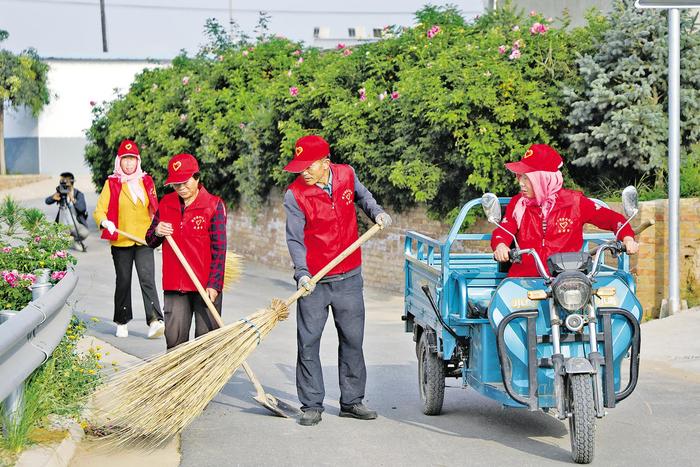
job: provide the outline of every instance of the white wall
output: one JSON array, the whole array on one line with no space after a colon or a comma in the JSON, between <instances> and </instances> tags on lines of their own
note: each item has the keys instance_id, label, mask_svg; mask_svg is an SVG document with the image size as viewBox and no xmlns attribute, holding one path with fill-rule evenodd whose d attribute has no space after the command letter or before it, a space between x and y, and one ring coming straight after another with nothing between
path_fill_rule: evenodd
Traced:
<instances>
[{"instance_id":1,"label":"white wall","mask_svg":"<svg viewBox=\"0 0 700 467\"><path fill-rule=\"evenodd\" d=\"M99 61L47 60L50 67L48 82L52 95L51 103L44 109L39 117L39 137L46 138L84 137L85 131L92 123L91 101L99 104L115 98L115 87L119 93L126 93L134 79L135 75L145 68L154 68L160 66L142 61Z\"/></svg>"}]
</instances>

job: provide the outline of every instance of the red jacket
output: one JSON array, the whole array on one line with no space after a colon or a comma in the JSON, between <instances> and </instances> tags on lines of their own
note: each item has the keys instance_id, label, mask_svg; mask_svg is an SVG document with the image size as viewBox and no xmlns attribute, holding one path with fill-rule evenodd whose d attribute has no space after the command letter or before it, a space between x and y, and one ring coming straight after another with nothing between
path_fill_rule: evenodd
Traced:
<instances>
[{"instance_id":1,"label":"red jacket","mask_svg":"<svg viewBox=\"0 0 700 467\"><path fill-rule=\"evenodd\" d=\"M627 220L620 214L597 204L577 191L562 189L557 194L556 202L543 223L541 211L538 207L526 207L519 229L513 215L513 211L522 194L514 196L508 205L501 226L516 235L520 249L535 248L545 266L548 257L555 253L580 251L583 244L583 225L590 223L601 229L615 232ZM539 277L534 260L531 255L522 255L522 262L512 264L508 274L512 277ZM499 227L492 232L491 247L495 250L498 244L504 243L510 247L513 239ZM628 223L617 236L620 240L628 236L634 237L634 232Z\"/></svg>"},{"instance_id":2,"label":"red jacket","mask_svg":"<svg viewBox=\"0 0 700 467\"><path fill-rule=\"evenodd\" d=\"M358 238L358 228L354 200L354 172L349 165L331 164L332 177L332 199L325 191L314 185L308 186L300 175L289 187L305 217L304 242L307 251L306 255L307 265L310 273L314 275ZM342 274L361 266L361 252L359 248L326 275Z\"/></svg>"},{"instance_id":3,"label":"red jacket","mask_svg":"<svg viewBox=\"0 0 700 467\"><path fill-rule=\"evenodd\" d=\"M161 199L159 209L159 222L170 222L174 230L172 237L195 273L204 288L209 278L212 258L211 249L211 240L209 234L209 224L220 199L206 191L204 187L200 185L197 197L182 213L180 200L178 194L174 192L166 195ZM198 291L167 241L162 246L163 270L163 290L172 291L189 292Z\"/></svg>"},{"instance_id":4,"label":"red jacket","mask_svg":"<svg viewBox=\"0 0 700 467\"><path fill-rule=\"evenodd\" d=\"M119 228L119 200L122 187L122 183L116 176L108 178L109 182L110 198L107 213L107 219L113 222L116 228ZM153 180L149 175L144 175L142 179L149 202L149 211L152 217L158 208L158 201ZM101 238L113 241L118 240L118 233L110 234L107 229L102 229Z\"/></svg>"}]
</instances>

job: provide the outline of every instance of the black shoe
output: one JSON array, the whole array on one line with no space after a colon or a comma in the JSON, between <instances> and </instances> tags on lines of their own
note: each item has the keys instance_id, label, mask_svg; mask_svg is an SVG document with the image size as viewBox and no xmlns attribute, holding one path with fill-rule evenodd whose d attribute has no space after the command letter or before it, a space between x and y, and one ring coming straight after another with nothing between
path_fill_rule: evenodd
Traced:
<instances>
[{"instance_id":1,"label":"black shoe","mask_svg":"<svg viewBox=\"0 0 700 467\"><path fill-rule=\"evenodd\" d=\"M299 420L299 424L303 426L312 426L318 424L321 420L321 411L313 409L306 409Z\"/></svg>"},{"instance_id":2,"label":"black shoe","mask_svg":"<svg viewBox=\"0 0 700 467\"><path fill-rule=\"evenodd\" d=\"M341 417L350 417L359 419L364 420L372 420L377 418L377 412L369 409L362 403L358 403L351 406L345 407L341 407L339 415Z\"/></svg>"}]
</instances>

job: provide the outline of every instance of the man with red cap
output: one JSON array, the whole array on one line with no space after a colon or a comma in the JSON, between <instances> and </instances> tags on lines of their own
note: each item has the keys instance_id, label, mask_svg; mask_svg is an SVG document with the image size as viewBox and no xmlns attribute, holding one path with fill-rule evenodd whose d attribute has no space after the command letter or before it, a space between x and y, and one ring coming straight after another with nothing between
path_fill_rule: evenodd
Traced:
<instances>
[{"instance_id":1,"label":"man with red cap","mask_svg":"<svg viewBox=\"0 0 700 467\"><path fill-rule=\"evenodd\" d=\"M296 385L303 413L299 423L305 426L315 425L321 421L325 392L319 353L321 335L331 308L339 339L338 360L340 391L340 416L368 420L377 418L376 412L368 409L363 403L366 380L366 369L362 347L364 330L363 280L361 274L361 254L359 249L334 268L315 286L309 280L358 238L358 231L355 204L359 205L368 217L384 228L391 224L391 219L357 177L352 166L330 163L330 151L328 143L321 136L309 135L296 140L294 158L284 168L287 172L301 173L287 189L284 199L287 244L295 269L294 277L300 289L305 289L305 296L299 300L297 308L297 352Z\"/></svg>"},{"instance_id":2,"label":"man with red cap","mask_svg":"<svg viewBox=\"0 0 700 467\"><path fill-rule=\"evenodd\" d=\"M583 243L583 225L590 223L601 229L617 232L618 239L623 241L628 254L636 254L639 248L629 223L623 227L626 221L621 214L597 204L580 192L562 188L563 178L559 169L564 165L561 156L550 146L543 144L533 144L525 153L521 161L508 163L505 166L516 175L522 192L513 197L507 207L501 226L493 231L491 243L495 259L500 262L509 262L509 252L512 239L506 229L515 236L521 249L534 248L544 263L553 253L581 251ZM521 263L512 263L508 275L512 277L535 277L539 275L532 256L524 255Z\"/></svg>"},{"instance_id":3,"label":"man with red cap","mask_svg":"<svg viewBox=\"0 0 700 467\"><path fill-rule=\"evenodd\" d=\"M162 243L165 236L171 236L182 252L217 309L221 314L222 294L226 253L226 211L224 203L220 198L209 193L199 181L200 175L197 160L191 154L178 154L168 162L168 175L165 184L173 187L174 192L166 195L162 198L146 236L147 245L154 249L163 243L163 281L166 346L170 349L188 340L193 314L195 319L195 338L216 328L216 322L209 316L207 307L168 242Z\"/></svg>"}]
</instances>

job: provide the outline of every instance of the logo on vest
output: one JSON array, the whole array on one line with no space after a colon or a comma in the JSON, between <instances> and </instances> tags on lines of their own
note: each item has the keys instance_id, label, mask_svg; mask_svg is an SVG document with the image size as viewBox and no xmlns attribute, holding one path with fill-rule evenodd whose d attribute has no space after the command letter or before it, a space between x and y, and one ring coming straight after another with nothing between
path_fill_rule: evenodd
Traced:
<instances>
[{"instance_id":1,"label":"logo on vest","mask_svg":"<svg viewBox=\"0 0 700 467\"><path fill-rule=\"evenodd\" d=\"M573 223L571 219L570 218L562 217L562 218L557 219L556 224L558 228L558 233L567 233L571 232L571 226Z\"/></svg>"},{"instance_id":2,"label":"logo on vest","mask_svg":"<svg viewBox=\"0 0 700 467\"><path fill-rule=\"evenodd\" d=\"M352 203L353 199L352 200L353 195L353 191L350 189L346 189L343 193L341 197L345 202L347 206L348 205Z\"/></svg>"},{"instance_id":3,"label":"logo on vest","mask_svg":"<svg viewBox=\"0 0 700 467\"><path fill-rule=\"evenodd\" d=\"M203 216L198 216L192 217L191 222L195 225L192 227L196 230L200 230L204 229L205 219Z\"/></svg>"}]
</instances>

